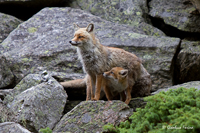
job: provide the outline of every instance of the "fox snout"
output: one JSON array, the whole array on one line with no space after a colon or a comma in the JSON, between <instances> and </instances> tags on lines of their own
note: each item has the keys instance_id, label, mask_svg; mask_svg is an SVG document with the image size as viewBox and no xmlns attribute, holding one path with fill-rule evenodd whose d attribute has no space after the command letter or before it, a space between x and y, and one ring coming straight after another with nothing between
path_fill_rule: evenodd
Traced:
<instances>
[{"instance_id":1,"label":"fox snout","mask_svg":"<svg viewBox=\"0 0 200 133\"><path fill-rule=\"evenodd\" d=\"M69 41L70 44L74 46L76 46L80 44L80 42L74 41Z\"/></svg>"}]
</instances>

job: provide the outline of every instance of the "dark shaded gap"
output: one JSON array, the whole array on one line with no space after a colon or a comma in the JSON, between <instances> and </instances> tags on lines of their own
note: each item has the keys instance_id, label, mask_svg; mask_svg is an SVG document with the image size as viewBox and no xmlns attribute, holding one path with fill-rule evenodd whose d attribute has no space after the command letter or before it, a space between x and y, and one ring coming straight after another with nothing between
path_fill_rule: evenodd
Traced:
<instances>
[{"instance_id":1,"label":"dark shaded gap","mask_svg":"<svg viewBox=\"0 0 200 133\"><path fill-rule=\"evenodd\" d=\"M25 21L32 17L32 16L38 12L42 9L46 7L65 7L70 5L68 4L72 1L70 0L67 1L63 0L59 0L56 2L46 2L34 1L18 2L4 2L0 3L0 12L6 14L14 16L17 18L22 20Z\"/></svg>"},{"instance_id":2,"label":"dark shaded gap","mask_svg":"<svg viewBox=\"0 0 200 133\"><path fill-rule=\"evenodd\" d=\"M196 32L192 32L182 31L172 26L165 23L163 19L159 18L156 18L149 15L150 18L152 22L153 26L159 29L164 32L167 36L172 37L181 38L179 39L184 39L192 41L200 41L200 33Z\"/></svg>"},{"instance_id":3,"label":"dark shaded gap","mask_svg":"<svg viewBox=\"0 0 200 133\"><path fill-rule=\"evenodd\" d=\"M177 75L181 75L178 73L181 72L176 69L178 69L176 63L178 56L179 52L180 54L181 49L181 45L182 41L180 40L179 44L176 49L176 51L172 60L171 67L170 66L170 71L172 75L172 83L173 85L177 85L178 83L178 79Z\"/></svg>"}]
</instances>

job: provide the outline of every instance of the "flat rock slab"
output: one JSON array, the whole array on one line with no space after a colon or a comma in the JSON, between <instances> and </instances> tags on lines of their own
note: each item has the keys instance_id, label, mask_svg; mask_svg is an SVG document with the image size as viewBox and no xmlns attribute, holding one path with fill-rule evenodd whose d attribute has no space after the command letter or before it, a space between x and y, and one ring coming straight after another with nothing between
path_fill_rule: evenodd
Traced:
<instances>
[{"instance_id":1,"label":"flat rock slab","mask_svg":"<svg viewBox=\"0 0 200 133\"><path fill-rule=\"evenodd\" d=\"M150 8L150 10L149 14L153 17L159 18L163 19L166 24L170 25L179 29L179 30L191 32L200 32L200 19L199 15L193 14L191 13L196 10L195 8L189 0L151 0L149 4Z\"/></svg>"},{"instance_id":2,"label":"flat rock slab","mask_svg":"<svg viewBox=\"0 0 200 133\"><path fill-rule=\"evenodd\" d=\"M162 91L168 91L170 89L176 89L181 87L188 88L188 89L191 88L197 88L195 89L200 90L200 81L190 81L192 82L188 82L183 84L173 86L168 88L160 89L158 91L151 93L154 95Z\"/></svg>"},{"instance_id":3,"label":"flat rock slab","mask_svg":"<svg viewBox=\"0 0 200 133\"><path fill-rule=\"evenodd\" d=\"M19 124L18 123L10 122L6 122L4 123L0 123L0 132L3 133L32 133L26 129Z\"/></svg>"},{"instance_id":4,"label":"flat rock slab","mask_svg":"<svg viewBox=\"0 0 200 133\"><path fill-rule=\"evenodd\" d=\"M53 132L62 132L85 133L89 133L93 132L94 133L98 132L102 132L102 127L106 124L110 123L116 125L120 123L121 121L125 121L131 114L132 116L132 109L128 108L130 107L124 103L120 101L104 102L106 101L85 101L87 102L82 102L69 112L65 115L63 117L53 130Z\"/></svg>"}]
</instances>

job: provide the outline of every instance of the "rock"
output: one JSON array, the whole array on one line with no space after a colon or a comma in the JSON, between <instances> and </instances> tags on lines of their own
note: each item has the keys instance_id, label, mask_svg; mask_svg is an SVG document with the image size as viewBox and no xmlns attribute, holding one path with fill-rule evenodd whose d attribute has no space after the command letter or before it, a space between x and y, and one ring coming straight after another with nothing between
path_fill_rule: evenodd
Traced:
<instances>
[{"instance_id":1,"label":"rock","mask_svg":"<svg viewBox=\"0 0 200 133\"><path fill-rule=\"evenodd\" d=\"M1 13L0 14L0 30L1 28L0 33L0 43L8 36L10 32L12 32L21 22L22 24L22 21L10 15L5 14Z\"/></svg>"},{"instance_id":2,"label":"rock","mask_svg":"<svg viewBox=\"0 0 200 133\"><path fill-rule=\"evenodd\" d=\"M162 37L155 37L134 33L134 27L126 25L113 23L100 18L82 10L69 8L45 8L35 15L30 19L22 24L4 40L3 45L0 49L8 62L7 68L9 68L15 76L15 81L8 84L16 85L22 78L31 73L37 73L43 70L70 73L82 73L82 66L77 56L76 49L68 43L73 36L74 32L73 27L74 22L78 23L81 27L85 27L90 23L94 23L96 31L96 34L102 44L108 46L118 47L134 53L145 61L144 65L147 70L152 76L154 87L157 89L161 87L170 86L171 84L170 66L177 47L179 45L180 39L176 38Z\"/></svg>"},{"instance_id":3,"label":"rock","mask_svg":"<svg viewBox=\"0 0 200 133\"><path fill-rule=\"evenodd\" d=\"M136 98L132 98L129 104L129 107L133 109L134 112L136 112L136 108L144 108L147 102L146 103L142 97L138 97Z\"/></svg>"},{"instance_id":4,"label":"rock","mask_svg":"<svg viewBox=\"0 0 200 133\"><path fill-rule=\"evenodd\" d=\"M5 89L1 90L0 88L0 99L3 100L5 99L3 98L7 97L5 96L11 93L13 89Z\"/></svg>"},{"instance_id":5,"label":"rock","mask_svg":"<svg viewBox=\"0 0 200 133\"><path fill-rule=\"evenodd\" d=\"M0 123L0 132L3 133L32 133L26 129L19 124L18 123L10 122L6 122L4 123Z\"/></svg>"},{"instance_id":6,"label":"rock","mask_svg":"<svg viewBox=\"0 0 200 133\"><path fill-rule=\"evenodd\" d=\"M1 102L0 103L0 123L7 122L11 122L16 121L14 113L6 106ZM2 133L1 130L0 130L1 133ZM1 129L1 126L0 128Z\"/></svg>"},{"instance_id":7,"label":"rock","mask_svg":"<svg viewBox=\"0 0 200 133\"><path fill-rule=\"evenodd\" d=\"M192 82L188 82L183 84L172 86L168 88L160 89L155 92L151 93L154 95L157 94L162 91L168 91L170 89L176 89L181 87L188 88L188 89L191 88L197 88L195 89L200 90L200 81L190 81Z\"/></svg>"},{"instance_id":8,"label":"rock","mask_svg":"<svg viewBox=\"0 0 200 133\"><path fill-rule=\"evenodd\" d=\"M175 73L176 71L175 76L174 83L177 84L179 84L191 81L199 81L200 79L200 74L199 76L200 70L200 42L198 41L189 41L183 40L181 44L181 50L178 55L176 60Z\"/></svg>"},{"instance_id":9,"label":"rock","mask_svg":"<svg viewBox=\"0 0 200 133\"><path fill-rule=\"evenodd\" d=\"M125 121L131 114L132 116L132 110L124 103L120 101L104 102L106 101L85 101L87 102L82 102L69 112L65 115L63 117L53 130L53 132L78 132L76 133L85 132L91 132L91 131L95 133L100 132L102 132L102 126L109 123L116 125L118 125L121 121Z\"/></svg>"},{"instance_id":10,"label":"rock","mask_svg":"<svg viewBox=\"0 0 200 133\"><path fill-rule=\"evenodd\" d=\"M8 104L8 103L13 101L15 97L16 96L29 88L33 87L41 83L42 81L41 75L39 74L30 74L28 75L19 82L14 88L11 93L6 96L4 100L4 104Z\"/></svg>"},{"instance_id":11,"label":"rock","mask_svg":"<svg viewBox=\"0 0 200 133\"><path fill-rule=\"evenodd\" d=\"M50 75L58 81L60 82L72 80L79 79L81 79L85 77L85 74L79 73L68 73L62 72L48 71Z\"/></svg>"},{"instance_id":12,"label":"rock","mask_svg":"<svg viewBox=\"0 0 200 133\"><path fill-rule=\"evenodd\" d=\"M5 88L10 85L11 85L11 84L14 80L14 76L9 66L5 56L1 55L0 56L0 65L1 63L0 68L0 88ZM1 43L0 45L0 50L1 48Z\"/></svg>"},{"instance_id":13,"label":"rock","mask_svg":"<svg viewBox=\"0 0 200 133\"><path fill-rule=\"evenodd\" d=\"M158 36L165 36L165 34L163 32L156 28L151 25L151 21L149 17L148 18L148 13L147 0L117 0L113 1L109 0L105 0L101 1L91 0L88 2L88 0L76 0L75 2L74 0L70 6L73 7L88 11L95 15L112 22L123 24L127 24L134 28L134 32L142 34Z\"/></svg>"},{"instance_id":14,"label":"rock","mask_svg":"<svg viewBox=\"0 0 200 133\"><path fill-rule=\"evenodd\" d=\"M193 32L200 32L200 19L199 15L192 14L192 12L196 10L189 0L183 0L179 1L175 0L151 0L149 4L150 8L150 10L149 14L153 17L163 19L165 23L172 26L177 28L182 31Z\"/></svg>"},{"instance_id":15,"label":"rock","mask_svg":"<svg viewBox=\"0 0 200 133\"><path fill-rule=\"evenodd\" d=\"M199 12L198 15L200 12L200 0L190 0L192 3L196 8Z\"/></svg>"},{"instance_id":16,"label":"rock","mask_svg":"<svg viewBox=\"0 0 200 133\"><path fill-rule=\"evenodd\" d=\"M38 129L49 127L51 130L60 119L62 115L67 98L67 95L63 88L56 80L51 77L50 76L47 82L41 82L41 78L39 78L38 74L35 75L31 74L26 77L14 88L13 93L13 97L5 98L5 102L7 102L7 106L13 111L16 116L17 122L22 124L23 125L28 129L33 132L37 132L40 130Z\"/></svg>"},{"instance_id":17,"label":"rock","mask_svg":"<svg viewBox=\"0 0 200 133\"><path fill-rule=\"evenodd\" d=\"M69 112L70 111L81 102L83 101L79 100L76 100L72 101L74 100L70 100L66 103L65 108L63 114L65 114ZM76 95L76 99L80 99L77 97ZM74 94L74 96L75 96L75 95Z\"/></svg>"}]
</instances>

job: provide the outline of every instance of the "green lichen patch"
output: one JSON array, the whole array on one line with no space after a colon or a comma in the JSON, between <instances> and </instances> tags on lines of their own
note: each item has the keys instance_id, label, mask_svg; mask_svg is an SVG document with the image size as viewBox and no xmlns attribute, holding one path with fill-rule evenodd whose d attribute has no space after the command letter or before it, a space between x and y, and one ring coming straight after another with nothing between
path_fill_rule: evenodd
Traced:
<instances>
[{"instance_id":1,"label":"green lichen patch","mask_svg":"<svg viewBox=\"0 0 200 133\"><path fill-rule=\"evenodd\" d=\"M37 31L37 28L33 27L29 27L31 28L28 28L28 32L31 33L33 33Z\"/></svg>"}]
</instances>

